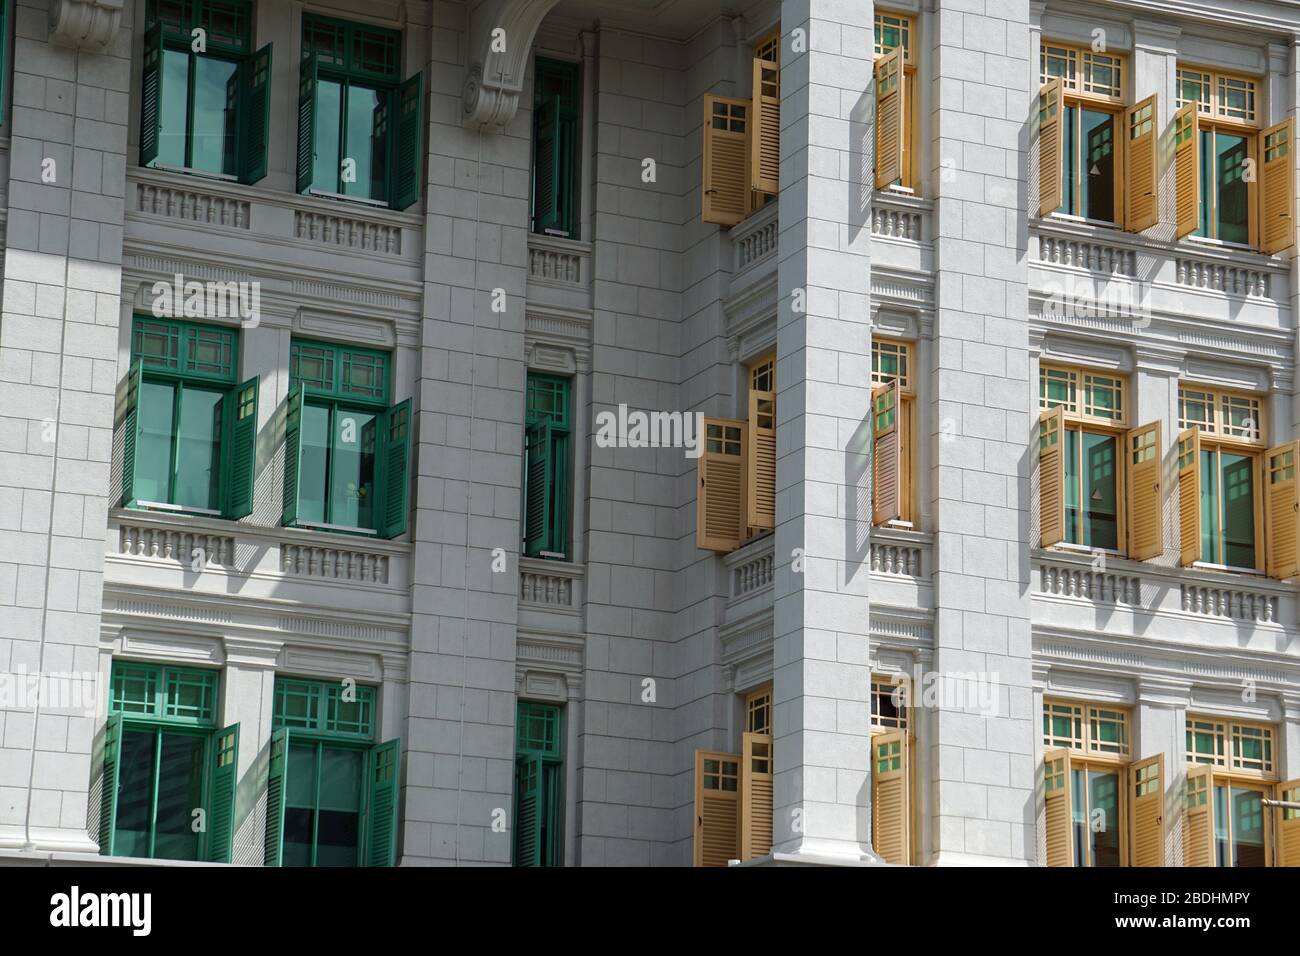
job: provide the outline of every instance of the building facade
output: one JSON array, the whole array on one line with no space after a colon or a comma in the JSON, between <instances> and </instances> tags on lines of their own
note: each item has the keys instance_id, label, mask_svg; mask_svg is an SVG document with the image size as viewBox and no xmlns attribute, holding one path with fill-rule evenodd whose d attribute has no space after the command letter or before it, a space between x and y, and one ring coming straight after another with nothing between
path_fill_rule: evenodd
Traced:
<instances>
[{"instance_id":1,"label":"building facade","mask_svg":"<svg viewBox=\"0 0 1300 956\"><path fill-rule=\"evenodd\" d=\"M1296 405L1296 119L1300 104L1300 14L1289 0L1058 3L979 0L465 0L5 0L0 133L4 279L0 318L0 861L283 865L1300 865L1300 807L1300 748L1300 411Z\"/></svg>"}]
</instances>

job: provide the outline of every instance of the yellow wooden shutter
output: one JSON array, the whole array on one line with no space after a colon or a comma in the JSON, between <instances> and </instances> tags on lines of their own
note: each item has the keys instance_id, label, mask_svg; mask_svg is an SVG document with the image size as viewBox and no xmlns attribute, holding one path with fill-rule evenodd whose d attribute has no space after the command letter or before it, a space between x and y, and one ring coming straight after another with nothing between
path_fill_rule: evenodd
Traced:
<instances>
[{"instance_id":1,"label":"yellow wooden shutter","mask_svg":"<svg viewBox=\"0 0 1300 956\"><path fill-rule=\"evenodd\" d=\"M749 100L706 94L704 98L704 119L702 220L706 222L729 226L740 222L749 211L750 191L748 177L748 137L751 126L751 104Z\"/></svg>"},{"instance_id":2,"label":"yellow wooden shutter","mask_svg":"<svg viewBox=\"0 0 1300 956\"><path fill-rule=\"evenodd\" d=\"M1129 768L1132 829L1132 856L1131 865L1142 867L1164 866L1164 829L1163 824L1164 802L1164 754L1133 763Z\"/></svg>"},{"instance_id":3,"label":"yellow wooden shutter","mask_svg":"<svg viewBox=\"0 0 1300 956\"><path fill-rule=\"evenodd\" d=\"M1061 542L1065 535L1064 443L1066 439L1063 411L1060 407L1041 413L1039 441L1040 523L1040 546L1046 548Z\"/></svg>"},{"instance_id":4,"label":"yellow wooden shutter","mask_svg":"<svg viewBox=\"0 0 1300 956\"><path fill-rule=\"evenodd\" d=\"M901 517L901 490L900 471L902 464L901 424L899 418L901 413L898 382L894 382L873 388L872 401L873 445L872 464L873 486L873 523L878 525Z\"/></svg>"},{"instance_id":5,"label":"yellow wooden shutter","mask_svg":"<svg viewBox=\"0 0 1300 956\"><path fill-rule=\"evenodd\" d=\"M1191 102L1177 111L1173 117L1175 182L1176 234L1179 239L1196 231L1199 225L1200 184L1199 179L1199 120L1196 102Z\"/></svg>"},{"instance_id":6,"label":"yellow wooden shutter","mask_svg":"<svg viewBox=\"0 0 1300 956\"><path fill-rule=\"evenodd\" d=\"M739 857L738 825L740 755L720 752L696 751L694 861L695 866L727 866L729 860Z\"/></svg>"},{"instance_id":7,"label":"yellow wooden shutter","mask_svg":"<svg viewBox=\"0 0 1300 956\"><path fill-rule=\"evenodd\" d=\"M1289 119L1260 132L1258 155L1263 158L1260 179L1260 243L1263 253L1275 253L1290 247L1296 242L1295 195L1295 129L1293 120Z\"/></svg>"},{"instance_id":8,"label":"yellow wooden shutter","mask_svg":"<svg viewBox=\"0 0 1300 956\"><path fill-rule=\"evenodd\" d=\"M903 49L899 47L875 60L876 143L874 188L883 189L901 178L903 173L903 157L906 132L904 114L904 88Z\"/></svg>"},{"instance_id":9,"label":"yellow wooden shutter","mask_svg":"<svg viewBox=\"0 0 1300 956\"><path fill-rule=\"evenodd\" d=\"M1285 579L1295 576L1300 569L1298 546L1300 542L1300 499L1297 494L1296 469L1300 443L1293 441L1267 450L1265 457L1265 476L1267 495L1266 569L1270 578Z\"/></svg>"},{"instance_id":10,"label":"yellow wooden shutter","mask_svg":"<svg viewBox=\"0 0 1300 956\"><path fill-rule=\"evenodd\" d=\"M1157 224L1159 220L1157 152L1158 95L1153 95L1126 110L1126 123L1128 139L1125 155L1125 229L1132 232L1141 232Z\"/></svg>"},{"instance_id":11,"label":"yellow wooden shutter","mask_svg":"<svg viewBox=\"0 0 1300 956\"><path fill-rule=\"evenodd\" d=\"M1200 462L1200 435L1198 427L1180 433L1178 441L1179 519L1180 565L1189 566L1201 559L1201 534L1199 478Z\"/></svg>"},{"instance_id":12,"label":"yellow wooden shutter","mask_svg":"<svg viewBox=\"0 0 1300 956\"><path fill-rule=\"evenodd\" d=\"M752 61L753 75L753 118L749 143L750 174L751 190L756 193L776 194L779 188L780 132L780 66L776 63L756 56Z\"/></svg>"},{"instance_id":13,"label":"yellow wooden shutter","mask_svg":"<svg viewBox=\"0 0 1300 956\"><path fill-rule=\"evenodd\" d=\"M1128 480L1129 530L1129 557L1143 561L1163 554L1161 422L1157 421L1129 430L1127 438L1129 454Z\"/></svg>"},{"instance_id":14,"label":"yellow wooden shutter","mask_svg":"<svg viewBox=\"0 0 1300 956\"><path fill-rule=\"evenodd\" d=\"M1053 78L1040 89L1039 112L1039 217L1045 217L1059 208L1063 202L1064 157L1062 143L1062 86L1059 78Z\"/></svg>"},{"instance_id":15,"label":"yellow wooden shutter","mask_svg":"<svg viewBox=\"0 0 1300 956\"><path fill-rule=\"evenodd\" d=\"M1213 806L1212 793L1213 782L1212 767L1205 765L1189 765L1187 771L1183 834L1183 867L1208 867L1214 865L1214 841L1212 821Z\"/></svg>"},{"instance_id":16,"label":"yellow wooden shutter","mask_svg":"<svg viewBox=\"0 0 1300 956\"><path fill-rule=\"evenodd\" d=\"M746 732L743 736L742 763L740 845L740 859L747 860L771 852L773 836L773 738L770 734Z\"/></svg>"},{"instance_id":17,"label":"yellow wooden shutter","mask_svg":"<svg viewBox=\"0 0 1300 956\"><path fill-rule=\"evenodd\" d=\"M1278 822L1276 828L1276 853L1273 865L1287 867L1300 867L1300 809L1283 807L1277 809ZM1300 778L1276 784L1277 800L1295 803L1300 802Z\"/></svg>"},{"instance_id":18,"label":"yellow wooden shutter","mask_svg":"<svg viewBox=\"0 0 1300 956\"><path fill-rule=\"evenodd\" d=\"M901 729L876 735L871 740L873 759L871 770L872 780L872 827L873 843L876 853L887 862L902 865L910 864L910 774L907 733Z\"/></svg>"},{"instance_id":19,"label":"yellow wooden shutter","mask_svg":"<svg viewBox=\"0 0 1300 956\"><path fill-rule=\"evenodd\" d=\"M775 391L775 355L769 355L752 364L749 369L748 438L746 445L746 520L749 527L756 529L771 529L775 527L776 468Z\"/></svg>"},{"instance_id":20,"label":"yellow wooden shutter","mask_svg":"<svg viewBox=\"0 0 1300 956\"><path fill-rule=\"evenodd\" d=\"M744 464L747 424L739 420L704 418L704 447L697 466L698 474L696 511L697 529L697 547L718 552L734 551L745 536Z\"/></svg>"},{"instance_id":21,"label":"yellow wooden shutter","mask_svg":"<svg viewBox=\"0 0 1300 956\"><path fill-rule=\"evenodd\" d=\"M1044 788L1046 831L1046 866L1065 867L1073 866L1073 853L1070 750L1063 748L1048 750L1044 756Z\"/></svg>"}]
</instances>

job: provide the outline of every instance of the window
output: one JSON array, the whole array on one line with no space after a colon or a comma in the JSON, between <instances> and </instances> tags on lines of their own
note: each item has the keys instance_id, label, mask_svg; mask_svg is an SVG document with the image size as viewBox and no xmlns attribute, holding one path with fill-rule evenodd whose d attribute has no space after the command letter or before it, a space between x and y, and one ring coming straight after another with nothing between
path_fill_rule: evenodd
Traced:
<instances>
[{"instance_id":1,"label":"window","mask_svg":"<svg viewBox=\"0 0 1300 956\"><path fill-rule=\"evenodd\" d=\"M1189 714L1186 723L1186 758L1188 762L1185 828L1185 866L1271 866L1271 831L1274 823L1284 827L1287 819L1284 813L1273 819L1275 811L1265 806L1264 801L1293 788L1293 781L1273 786L1270 782L1275 775L1274 726Z\"/></svg>"},{"instance_id":2,"label":"window","mask_svg":"<svg viewBox=\"0 0 1300 956\"><path fill-rule=\"evenodd\" d=\"M530 372L527 378L525 421L523 526L524 552L526 556L567 560L569 553L570 504L572 495L571 453L570 444L571 422L570 379Z\"/></svg>"},{"instance_id":3,"label":"window","mask_svg":"<svg viewBox=\"0 0 1300 956\"><path fill-rule=\"evenodd\" d=\"M872 337L873 427L873 523L912 527L915 522L915 429L916 403L911 372L914 367L913 344Z\"/></svg>"},{"instance_id":4,"label":"window","mask_svg":"<svg viewBox=\"0 0 1300 956\"><path fill-rule=\"evenodd\" d=\"M1227 721L1213 718L1188 716L1186 726L1186 746L1188 763L1208 764L1234 772L1270 776L1274 771L1273 728L1268 725Z\"/></svg>"},{"instance_id":5,"label":"window","mask_svg":"<svg viewBox=\"0 0 1300 956\"><path fill-rule=\"evenodd\" d=\"M422 143L423 107L422 73L402 81L400 32L311 14L304 14L299 89L297 191L363 200L405 210L419 198L423 166Z\"/></svg>"},{"instance_id":6,"label":"window","mask_svg":"<svg viewBox=\"0 0 1300 956\"><path fill-rule=\"evenodd\" d=\"M911 863L911 850L914 843L913 782L910 757L911 745L908 723L908 684L905 678L873 675L871 679L870 702L872 817L872 843L876 852L889 863L904 865Z\"/></svg>"},{"instance_id":7,"label":"window","mask_svg":"<svg viewBox=\"0 0 1300 956\"><path fill-rule=\"evenodd\" d=\"M146 16L140 146L140 165L191 169L233 178L245 183L256 182L266 175L270 100L271 44L251 52L252 6L244 0L149 0ZM206 32L206 47L202 53L193 51L193 30Z\"/></svg>"},{"instance_id":8,"label":"window","mask_svg":"<svg viewBox=\"0 0 1300 956\"><path fill-rule=\"evenodd\" d=\"M349 680L333 683L277 677L274 688L273 730L269 761L264 862L266 866L391 866L395 864L398 815L400 739L374 744L378 692Z\"/></svg>"},{"instance_id":9,"label":"window","mask_svg":"<svg viewBox=\"0 0 1300 956\"><path fill-rule=\"evenodd\" d=\"M392 537L405 533L409 509L408 502L411 410L410 399L389 407L388 402L391 389L390 356L383 352L296 339L291 343L289 392L286 423L283 524Z\"/></svg>"},{"instance_id":10,"label":"window","mask_svg":"<svg viewBox=\"0 0 1300 956\"><path fill-rule=\"evenodd\" d=\"M920 136L916 74L917 60L915 48L916 27L914 17L878 10L874 14L874 54L876 62L895 50L901 50L902 94L899 104L901 131L897 144L899 152L898 175L883 184L907 190L918 190L921 178L918 163ZM882 90L878 77L877 102L883 95L891 93L889 88ZM892 138L886 137L885 144L888 151L894 148ZM893 77L893 73L887 69L886 77ZM890 115L888 103L885 115ZM884 175L893 173L892 167Z\"/></svg>"},{"instance_id":11,"label":"window","mask_svg":"<svg viewBox=\"0 0 1300 956\"><path fill-rule=\"evenodd\" d=\"M1043 723L1044 746L1051 748L1063 747L1083 756L1098 756L1125 759L1129 758L1129 715L1126 709L1115 707L1049 700L1044 702Z\"/></svg>"},{"instance_id":12,"label":"window","mask_svg":"<svg viewBox=\"0 0 1300 956\"><path fill-rule=\"evenodd\" d=\"M1252 124L1256 122L1257 82L1250 78L1219 73L1208 70L1180 65L1177 70L1177 93L1176 108L1181 108L1188 104L1195 104L1198 113L1211 119L1225 119Z\"/></svg>"},{"instance_id":13,"label":"window","mask_svg":"<svg viewBox=\"0 0 1300 956\"><path fill-rule=\"evenodd\" d=\"M1264 538L1257 475L1263 450L1260 400L1254 396L1191 385L1179 387L1179 420L1181 431L1178 446L1180 537L1183 564L1204 563L1237 568L1261 569L1261 555L1257 546Z\"/></svg>"},{"instance_id":14,"label":"window","mask_svg":"<svg viewBox=\"0 0 1300 956\"><path fill-rule=\"evenodd\" d=\"M746 368L748 384L748 422L745 469L746 473L746 508L748 533L751 537L763 530L770 530L775 528L776 483L776 390L775 379L776 353L769 353L747 364Z\"/></svg>"},{"instance_id":15,"label":"window","mask_svg":"<svg viewBox=\"0 0 1300 956\"><path fill-rule=\"evenodd\" d=\"M563 730L562 710L560 706L520 700L517 705L515 775L514 850L513 861L515 866L538 866L555 867L564 865L563 827L564 823L563 758L562 738Z\"/></svg>"},{"instance_id":16,"label":"window","mask_svg":"<svg viewBox=\"0 0 1300 956\"><path fill-rule=\"evenodd\" d=\"M105 738L98 836L101 855L144 858L220 862L230 862L238 756L238 725L217 729L218 672L157 664L113 661ZM195 832L195 810L202 810L205 827Z\"/></svg>"},{"instance_id":17,"label":"window","mask_svg":"<svg viewBox=\"0 0 1300 956\"><path fill-rule=\"evenodd\" d=\"M1048 157L1040 146L1040 162L1045 168L1059 164L1059 181L1059 204L1044 211L1103 222L1120 222L1120 108L1123 104L1123 61L1117 56L1044 43L1041 49L1040 79L1045 88L1056 80L1061 91L1046 110L1056 125L1059 149ZM1040 128L1050 117L1040 115Z\"/></svg>"},{"instance_id":18,"label":"window","mask_svg":"<svg viewBox=\"0 0 1300 956\"><path fill-rule=\"evenodd\" d=\"M762 689L747 695L745 702L746 710L746 732L771 736L772 732L772 689L770 685Z\"/></svg>"},{"instance_id":19,"label":"window","mask_svg":"<svg viewBox=\"0 0 1300 956\"><path fill-rule=\"evenodd\" d=\"M238 519L252 512L259 377L236 385L239 334L237 329L136 316L132 326L131 365L125 406L121 499L123 506L167 509Z\"/></svg>"},{"instance_id":20,"label":"window","mask_svg":"<svg viewBox=\"0 0 1300 956\"><path fill-rule=\"evenodd\" d=\"M773 783L774 779L773 690L771 684L745 695L745 730L742 739L740 795L740 838L739 859L748 860L771 853L773 838Z\"/></svg>"},{"instance_id":21,"label":"window","mask_svg":"<svg viewBox=\"0 0 1300 956\"><path fill-rule=\"evenodd\" d=\"M580 164L578 119L581 90L579 65L538 57L535 63L534 98L532 219L534 232L578 239L577 216Z\"/></svg>"},{"instance_id":22,"label":"window","mask_svg":"<svg viewBox=\"0 0 1300 956\"><path fill-rule=\"evenodd\" d=\"M1053 79L1059 79L1065 92L1080 96L1122 104L1124 100L1123 78L1124 62L1120 56L1055 44L1043 43L1040 50L1040 84L1045 85Z\"/></svg>"},{"instance_id":23,"label":"window","mask_svg":"<svg viewBox=\"0 0 1300 956\"><path fill-rule=\"evenodd\" d=\"M883 730L908 730L908 686L904 678L873 677L871 685L871 727Z\"/></svg>"}]
</instances>

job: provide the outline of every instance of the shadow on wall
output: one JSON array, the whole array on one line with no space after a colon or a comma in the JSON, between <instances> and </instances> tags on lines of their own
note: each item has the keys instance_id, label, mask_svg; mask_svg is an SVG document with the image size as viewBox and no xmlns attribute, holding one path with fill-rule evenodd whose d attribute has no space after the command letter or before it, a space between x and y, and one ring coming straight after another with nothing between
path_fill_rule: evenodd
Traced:
<instances>
[{"instance_id":1,"label":"shadow on wall","mask_svg":"<svg viewBox=\"0 0 1300 956\"><path fill-rule=\"evenodd\" d=\"M844 450L844 484L846 513L845 546L845 585L851 583L861 567L869 567L870 533L873 515L871 477L871 414L869 410L867 417L859 423Z\"/></svg>"}]
</instances>

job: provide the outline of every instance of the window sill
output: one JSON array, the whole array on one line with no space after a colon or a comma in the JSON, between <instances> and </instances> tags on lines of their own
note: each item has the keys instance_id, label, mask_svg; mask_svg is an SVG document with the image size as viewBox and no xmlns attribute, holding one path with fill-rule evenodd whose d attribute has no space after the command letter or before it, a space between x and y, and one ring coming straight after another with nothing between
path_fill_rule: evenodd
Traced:
<instances>
[{"instance_id":1,"label":"window sill","mask_svg":"<svg viewBox=\"0 0 1300 956\"><path fill-rule=\"evenodd\" d=\"M207 170L188 167L179 167L166 164L156 163L147 168L163 172L216 182L235 184L239 182L238 175L218 173Z\"/></svg>"},{"instance_id":2,"label":"window sill","mask_svg":"<svg viewBox=\"0 0 1300 956\"><path fill-rule=\"evenodd\" d=\"M1269 580L1265 572L1255 569L1224 565L1197 561L1191 567L1195 569L1209 571L1222 574L1228 574L1248 576Z\"/></svg>"},{"instance_id":3,"label":"window sill","mask_svg":"<svg viewBox=\"0 0 1300 956\"><path fill-rule=\"evenodd\" d=\"M1125 232L1121 224L1111 221L1098 220L1077 216L1053 212L1044 221L1073 224L1116 232Z\"/></svg>"},{"instance_id":4,"label":"window sill","mask_svg":"<svg viewBox=\"0 0 1300 956\"><path fill-rule=\"evenodd\" d=\"M370 199L365 197L342 194L311 188L305 194L313 197L338 202L363 206L380 209L391 209L389 201Z\"/></svg>"},{"instance_id":5,"label":"window sill","mask_svg":"<svg viewBox=\"0 0 1300 956\"><path fill-rule=\"evenodd\" d=\"M226 520L220 511L216 510L187 507L152 501L137 501L133 504L128 506L128 510L191 516L219 520Z\"/></svg>"},{"instance_id":6,"label":"window sill","mask_svg":"<svg viewBox=\"0 0 1300 956\"><path fill-rule=\"evenodd\" d=\"M307 531L318 531L355 536L378 538L378 534L376 530L354 526L340 525L325 523L299 521L287 526Z\"/></svg>"}]
</instances>

